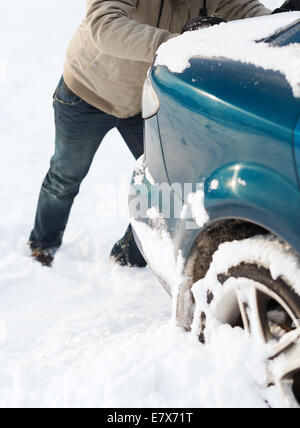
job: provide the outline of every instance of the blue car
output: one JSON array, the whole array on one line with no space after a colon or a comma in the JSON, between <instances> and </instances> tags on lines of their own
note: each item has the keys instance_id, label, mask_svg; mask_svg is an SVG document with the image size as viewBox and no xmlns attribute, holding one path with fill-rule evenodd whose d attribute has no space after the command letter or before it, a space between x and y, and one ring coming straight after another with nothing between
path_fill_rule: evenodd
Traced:
<instances>
[{"instance_id":1,"label":"blue car","mask_svg":"<svg viewBox=\"0 0 300 428\"><path fill-rule=\"evenodd\" d=\"M153 271L173 300L174 314L178 325L196 334L203 343L209 341L213 334L214 321L243 329L257 342L265 345L269 356L266 360L266 387L274 386L281 391L287 405L293 407L300 406L300 151L300 69L295 69L300 52L300 14L286 14L275 17L261 18L235 23L222 24L212 29L203 30L174 39L163 47L165 53L169 49L178 56L173 67L159 59L150 70L144 89L143 108L145 123L145 155L138 163L132 179L129 204L133 228L137 244ZM241 59L233 46L220 56L216 41L222 39L222 32L226 31L238 44L241 28L246 33L249 24L251 41L246 41L252 56L256 49L263 59L244 61L245 54L239 44ZM176 64L189 48L189 40L195 47L198 36L199 48L181 71L176 70ZM211 36L212 54L207 50L201 55L201 43L209 41ZM253 39L253 25L260 29L257 39ZM278 69L266 63L268 55L271 63L278 63ZM265 25L265 35L260 28ZM289 74L289 66L295 70Z\"/></svg>"}]
</instances>

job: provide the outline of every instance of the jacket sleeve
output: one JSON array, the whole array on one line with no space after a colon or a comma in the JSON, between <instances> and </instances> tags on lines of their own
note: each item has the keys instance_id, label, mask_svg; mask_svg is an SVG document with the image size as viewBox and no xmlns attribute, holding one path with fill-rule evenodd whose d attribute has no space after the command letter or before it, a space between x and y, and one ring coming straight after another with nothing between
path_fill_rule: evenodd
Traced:
<instances>
[{"instance_id":1,"label":"jacket sleeve","mask_svg":"<svg viewBox=\"0 0 300 428\"><path fill-rule=\"evenodd\" d=\"M139 0L120 0L116 1L104 0L88 0L87 8L86 25L95 44L99 51L105 54L125 59L152 63L155 57L158 47L163 43L176 36L165 30L156 28L145 24L141 24L132 19L133 13L137 6Z\"/></svg>"},{"instance_id":2,"label":"jacket sleeve","mask_svg":"<svg viewBox=\"0 0 300 428\"><path fill-rule=\"evenodd\" d=\"M258 0L221 0L216 10L215 15L224 19L228 21L259 16L270 15L271 11L263 6Z\"/></svg>"}]
</instances>

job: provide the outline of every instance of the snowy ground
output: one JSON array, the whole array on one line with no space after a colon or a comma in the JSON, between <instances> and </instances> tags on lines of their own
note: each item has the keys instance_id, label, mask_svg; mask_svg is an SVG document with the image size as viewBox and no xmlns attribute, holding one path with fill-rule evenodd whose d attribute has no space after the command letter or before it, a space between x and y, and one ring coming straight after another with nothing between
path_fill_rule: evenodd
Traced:
<instances>
[{"instance_id":1,"label":"snowy ground","mask_svg":"<svg viewBox=\"0 0 300 428\"><path fill-rule=\"evenodd\" d=\"M54 0L42 3L36 0L1 2L0 49L0 136L1 146L0 169L0 193L1 197L0 220L0 407L75 406L99 407L120 406L130 407L149 406L239 407L244 406L266 407L266 397L274 405L280 405L279 397L273 392L266 393L259 388L261 376L261 355L253 354L252 346L239 332L223 326L217 333L215 342L205 348L188 334L175 328L170 321L171 313L171 302L149 270L131 270L118 268L109 263L108 256L114 241L122 235L126 226L127 183L134 164L124 144L114 131L106 138L74 207L62 250L58 255L53 270L44 269L30 259L25 244L32 226L39 188L53 150L53 126L51 98L61 73L67 43L84 12L85 2L81 0ZM122 212L121 216L115 216L116 207ZM280 2L269 0L275 6ZM120 182L126 186L116 186Z\"/></svg>"}]
</instances>

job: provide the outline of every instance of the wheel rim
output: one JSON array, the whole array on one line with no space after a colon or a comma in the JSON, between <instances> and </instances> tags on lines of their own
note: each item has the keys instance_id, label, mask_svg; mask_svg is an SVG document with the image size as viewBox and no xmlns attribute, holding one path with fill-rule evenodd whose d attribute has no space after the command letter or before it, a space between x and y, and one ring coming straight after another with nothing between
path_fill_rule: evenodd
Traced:
<instances>
[{"instance_id":1,"label":"wheel rim","mask_svg":"<svg viewBox=\"0 0 300 428\"><path fill-rule=\"evenodd\" d=\"M300 321L282 298L264 285L258 282L244 278L229 278L224 285L231 295L227 302L231 301L235 307L231 306L231 313L235 314L234 319L229 319L229 314L228 307L224 315L224 295L221 299L223 303L217 304L214 311L217 318L222 322L226 322L230 324L234 327L239 326L243 328L255 341L266 345L268 358L266 361L267 377L267 386L276 385L282 393L286 404L290 407L300 407Z\"/></svg>"}]
</instances>

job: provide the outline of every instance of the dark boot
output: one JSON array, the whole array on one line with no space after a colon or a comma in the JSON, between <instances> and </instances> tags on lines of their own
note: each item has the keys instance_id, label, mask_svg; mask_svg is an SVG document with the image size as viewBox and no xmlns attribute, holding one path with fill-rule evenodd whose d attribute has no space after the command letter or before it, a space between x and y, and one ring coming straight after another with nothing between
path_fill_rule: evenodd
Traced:
<instances>
[{"instance_id":1,"label":"dark boot","mask_svg":"<svg viewBox=\"0 0 300 428\"><path fill-rule=\"evenodd\" d=\"M58 249L46 249L34 248L34 247L30 241L28 244L30 248L31 252L31 257L41 264L43 266L51 268L54 260L54 258L55 254L57 250Z\"/></svg>"},{"instance_id":2,"label":"dark boot","mask_svg":"<svg viewBox=\"0 0 300 428\"><path fill-rule=\"evenodd\" d=\"M119 241L114 246L110 257L113 262L118 264L124 267L138 267L143 268L147 266L147 263L141 253L137 246L134 238L132 229L131 224L127 230L125 236Z\"/></svg>"}]
</instances>

